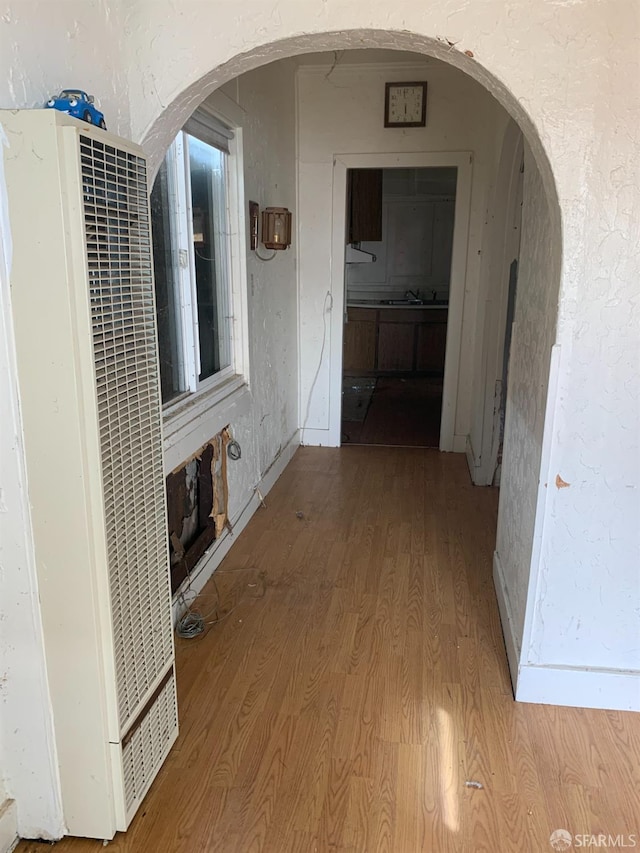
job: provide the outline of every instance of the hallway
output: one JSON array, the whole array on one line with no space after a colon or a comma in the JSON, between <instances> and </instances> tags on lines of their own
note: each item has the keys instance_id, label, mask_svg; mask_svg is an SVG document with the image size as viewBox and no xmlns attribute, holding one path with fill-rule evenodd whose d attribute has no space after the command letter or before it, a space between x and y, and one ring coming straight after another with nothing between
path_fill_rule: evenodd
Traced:
<instances>
[{"instance_id":1,"label":"hallway","mask_svg":"<svg viewBox=\"0 0 640 853\"><path fill-rule=\"evenodd\" d=\"M209 584L207 592L221 597L219 615L230 614L196 640L177 640L181 735L127 834L116 836L108 850L135 853L205 851L283 853L463 851L545 851L551 831L563 827L574 833L636 833L640 757L640 720L633 714L518 704L513 702L491 573L498 492L470 486L465 457L428 450L347 447L337 449L301 448ZM67 838L55 846L59 853L101 850L102 842ZM18 853L48 850L48 845L21 842ZM203 611L214 610L215 601L204 599Z\"/></svg>"}]
</instances>

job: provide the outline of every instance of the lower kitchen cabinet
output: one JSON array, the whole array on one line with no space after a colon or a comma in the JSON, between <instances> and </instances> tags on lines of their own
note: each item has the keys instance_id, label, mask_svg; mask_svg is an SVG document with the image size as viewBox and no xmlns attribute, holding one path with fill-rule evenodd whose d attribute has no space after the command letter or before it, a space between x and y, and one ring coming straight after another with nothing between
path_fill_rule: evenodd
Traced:
<instances>
[{"instance_id":1,"label":"lower kitchen cabinet","mask_svg":"<svg viewBox=\"0 0 640 853\"><path fill-rule=\"evenodd\" d=\"M369 309L349 308L348 313L348 321L344 327L343 350L343 370L347 372L351 371L362 372L374 371L376 362L377 320L377 311Z\"/></svg>"},{"instance_id":2,"label":"lower kitchen cabinet","mask_svg":"<svg viewBox=\"0 0 640 853\"><path fill-rule=\"evenodd\" d=\"M354 308L348 308L347 321L344 329L343 368L345 372L392 374L397 373L424 373L434 375L442 375L444 371L448 312L446 308Z\"/></svg>"},{"instance_id":3,"label":"lower kitchen cabinet","mask_svg":"<svg viewBox=\"0 0 640 853\"><path fill-rule=\"evenodd\" d=\"M417 338L416 345L416 370L421 372L444 371L446 344L447 326L445 317L444 322L436 322L420 324L416 327Z\"/></svg>"},{"instance_id":4,"label":"lower kitchen cabinet","mask_svg":"<svg viewBox=\"0 0 640 853\"><path fill-rule=\"evenodd\" d=\"M397 323L381 322L378 327L378 347L376 368L383 372L412 372L414 368L415 347L414 343L415 333L415 328L413 324L405 323Z\"/></svg>"}]
</instances>

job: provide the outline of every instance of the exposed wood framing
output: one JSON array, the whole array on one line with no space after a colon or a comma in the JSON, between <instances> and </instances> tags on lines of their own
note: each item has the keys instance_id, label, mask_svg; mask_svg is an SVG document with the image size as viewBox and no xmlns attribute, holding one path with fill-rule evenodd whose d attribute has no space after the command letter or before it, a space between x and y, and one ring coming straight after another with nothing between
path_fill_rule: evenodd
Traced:
<instances>
[{"instance_id":1,"label":"exposed wood framing","mask_svg":"<svg viewBox=\"0 0 640 853\"><path fill-rule=\"evenodd\" d=\"M229 427L225 428L167 476L168 532L170 547L172 592L177 589L211 545L222 533L226 527L230 529L228 510L227 448L231 438Z\"/></svg>"}]
</instances>

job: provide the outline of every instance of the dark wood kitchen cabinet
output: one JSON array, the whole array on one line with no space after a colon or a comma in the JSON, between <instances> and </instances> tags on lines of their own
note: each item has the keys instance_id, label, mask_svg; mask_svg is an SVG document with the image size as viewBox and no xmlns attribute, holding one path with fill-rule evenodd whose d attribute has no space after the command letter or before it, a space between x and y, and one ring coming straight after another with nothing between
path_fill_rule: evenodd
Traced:
<instances>
[{"instance_id":1,"label":"dark wood kitchen cabinet","mask_svg":"<svg viewBox=\"0 0 640 853\"><path fill-rule=\"evenodd\" d=\"M412 372L414 368L415 338L415 327L420 318L421 313L410 309L383 309L378 311L378 348L377 369L382 372Z\"/></svg>"},{"instance_id":2,"label":"dark wood kitchen cabinet","mask_svg":"<svg viewBox=\"0 0 640 853\"><path fill-rule=\"evenodd\" d=\"M364 241L382 241L382 169L350 169L348 173L348 237L347 242L352 243Z\"/></svg>"},{"instance_id":3,"label":"dark wood kitchen cabinet","mask_svg":"<svg viewBox=\"0 0 640 853\"><path fill-rule=\"evenodd\" d=\"M417 327L416 354L416 370L420 372L444 372L447 329L447 312L434 310L429 312L428 322L421 323Z\"/></svg>"},{"instance_id":4,"label":"dark wood kitchen cabinet","mask_svg":"<svg viewBox=\"0 0 640 853\"><path fill-rule=\"evenodd\" d=\"M375 370L376 356L377 322L377 311L368 309L350 308L348 312L348 321L344 327L343 352L343 371L369 372Z\"/></svg>"},{"instance_id":5,"label":"dark wood kitchen cabinet","mask_svg":"<svg viewBox=\"0 0 640 853\"><path fill-rule=\"evenodd\" d=\"M409 374L444 375L448 310L444 308L422 309L410 309L362 308L350 307L347 314L348 320L344 328L343 357L343 370L348 373L376 375Z\"/></svg>"}]
</instances>

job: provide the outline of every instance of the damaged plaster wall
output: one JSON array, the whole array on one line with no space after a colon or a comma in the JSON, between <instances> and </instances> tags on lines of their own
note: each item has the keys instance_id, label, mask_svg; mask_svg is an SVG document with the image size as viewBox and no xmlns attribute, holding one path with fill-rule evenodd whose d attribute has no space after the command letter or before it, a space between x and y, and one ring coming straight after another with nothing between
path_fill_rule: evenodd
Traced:
<instances>
[{"instance_id":1,"label":"damaged plaster wall","mask_svg":"<svg viewBox=\"0 0 640 853\"><path fill-rule=\"evenodd\" d=\"M504 361L507 327L510 283L513 261L519 259L522 216L523 164L524 155L522 134L517 124L511 119L495 154L499 154L493 187L488 199L482 242L482 257L478 299L477 329L481 337L473 372L472 389L471 422L467 446L467 458L473 482L479 485L490 485L495 483L501 455L501 438L504 419Z\"/></svg>"},{"instance_id":2,"label":"damaged plaster wall","mask_svg":"<svg viewBox=\"0 0 640 853\"><path fill-rule=\"evenodd\" d=\"M293 213L292 248L278 253L273 261L263 262L252 251L247 254L247 274L250 362L250 383L255 402L254 431L258 473L262 478L298 429L298 303L296 273L296 259L299 254L297 235L300 213L296 201L295 62L283 61L244 75L237 80L238 101L245 112L244 130L245 150L245 199L259 202L261 211L268 206L288 207ZM259 252L268 258L271 253L260 244Z\"/></svg>"},{"instance_id":3,"label":"damaged plaster wall","mask_svg":"<svg viewBox=\"0 0 640 853\"><path fill-rule=\"evenodd\" d=\"M242 449L241 460L228 462L229 516L232 526L247 515L247 508L257 506L256 487L265 492L264 478L274 466L286 463L297 446L297 327L296 244L295 238L292 247L279 253L272 261L262 262L247 246L246 267L246 303L248 334L248 386L216 404L178 430L166 428L165 467L167 473L180 465L227 425ZM247 210L249 200L257 201L262 209L267 206L284 206L296 212L295 179L295 82L293 64L285 61L251 73L231 82L208 98L208 105L230 123L241 128L244 169L243 209ZM195 570L200 573L197 586L202 585L221 558L214 547L211 557ZM272 254L260 246L260 253L268 258ZM219 542L228 538L225 532Z\"/></svg>"},{"instance_id":4,"label":"damaged plaster wall","mask_svg":"<svg viewBox=\"0 0 640 853\"><path fill-rule=\"evenodd\" d=\"M581 684L587 684L593 669L603 672L601 702L618 698L619 706L640 710L640 293L640 58L640 6L636 3L605 4L610 13L601 27L607 74L597 62L588 69L592 108L588 116L591 134L577 168L573 170L566 211L567 243L582 250L567 253L558 322L558 338L562 343L554 428L535 603L531 609L530 644L522 664L553 669L554 683L561 684L567 668L580 674ZM561 489L555 486L557 476L570 485ZM572 98L580 84L572 75ZM571 153L569 141L562 165ZM584 116L571 112L574 122Z\"/></svg>"},{"instance_id":5,"label":"damaged plaster wall","mask_svg":"<svg viewBox=\"0 0 640 853\"><path fill-rule=\"evenodd\" d=\"M503 628L510 630L517 652L521 650L539 486L538 477L531 477L530 472L540 470L551 349L555 341L556 325L551 320L557 303L560 260L559 247L554 239L553 222L540 176L529 150L525 147L523 214L519 274L509 369L504 445L507 449L503 461L496 549L497 576L507 606L508 618L503 613Z\"/></svg>"}]
</instances>

